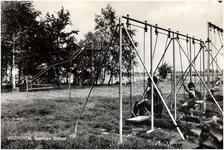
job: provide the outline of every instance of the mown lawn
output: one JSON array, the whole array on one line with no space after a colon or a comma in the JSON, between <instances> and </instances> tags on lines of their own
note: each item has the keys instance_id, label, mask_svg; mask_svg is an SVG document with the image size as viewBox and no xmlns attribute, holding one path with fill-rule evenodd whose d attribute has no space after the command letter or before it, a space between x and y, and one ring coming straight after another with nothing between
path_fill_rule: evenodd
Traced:
<instances>
[{"instance_id":1,"label":"mown lawn","mask_svg":"<svg viewBox=\"0 0 224 150\"><path fill-rule=\"evenodd\" d=\"M166 110L164 109L162 118L155 118L155 131L146 135L146 131L150 129L150 122L143 124L139 124L133 125L125 123L125 119L127 118L130 111L130 105L129 86L124 86L123 91L123 143L119 143L119 103L118 86L104 86L100 87L95 87L88 101L83 114L78 123L76 137L71 138L72 133L74 135L76 122L79 116L87 95L89 91L89 87L76 89L77 88L72 89L72 99L68 100L68 90L60 90L33 92L27 96L25 92L15 93L2 93L1 114L1 149L32 149L36 148L41 149L109 149L122 149L126 148L137 149L170 149L181 148L179 147L172 147L168 144L171 139L180 137ZM140 98L143 89L143 87L134 85L133 102ZM185 122L178 122L180 128L183 132L192 125ZM161 85L162 89L169 88L165 85ZM172 100L167 100L167 104L170 104Z\"/></svg>"}]
</instances>

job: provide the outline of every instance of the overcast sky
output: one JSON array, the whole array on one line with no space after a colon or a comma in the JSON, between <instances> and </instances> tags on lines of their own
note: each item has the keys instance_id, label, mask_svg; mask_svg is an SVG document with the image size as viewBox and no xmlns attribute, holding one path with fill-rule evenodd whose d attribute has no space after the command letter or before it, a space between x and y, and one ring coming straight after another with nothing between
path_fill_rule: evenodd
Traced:
<instances>
[{"instance_id":1,"label":"overcast sky","mask_svg":"<svg viewBox=\"0 0 224 150\"><path fill-rule=\"evenodd\" d=\"M142 21L144 22L146 19L148 23L153 25L158 24L158 26L166 29L171 28L172 31L178 31L185 35L187 34L192 37L193 36L204 41L206 40L208 32L207 25L208 21L222 28L223 28L223 3L219 3L218 1L214 1L210 0L206 1L202 1L33 1L34 8L41 11L43 16L48 12L52 14L60 10L62 6L71 13L70 17L72 25L67 28L67 30L74 30L78 29L80 32L76 37L78 41L89 31L94 31L95 24L94 21L95 15L101 15L101 9L106 7L107 4L110 4L115 10L117 16L126 16L128 13L131 19L132 18ZM138 28L138 33L135 39L140 45L138 49L139 53L143 56L142 50L143 44L144 31ZM156 51L155 59L159 60L164 50L165 44L165 38L160 38L159 45ZM164 58L168 57L168 62L172 62L171 52ZM146 64L150 63L148 57L148 52L146 52ZM219 63L223 60L223 57L218 58L221 59ZM180 63L176 66L180 67ZM146 39L147 40L148 35L146 35ZM124 22L126 20L121 20ZM148 41L146 41L147 45ZM214 37L215 40L215 34Z\"/></svg>"}]
</instances>

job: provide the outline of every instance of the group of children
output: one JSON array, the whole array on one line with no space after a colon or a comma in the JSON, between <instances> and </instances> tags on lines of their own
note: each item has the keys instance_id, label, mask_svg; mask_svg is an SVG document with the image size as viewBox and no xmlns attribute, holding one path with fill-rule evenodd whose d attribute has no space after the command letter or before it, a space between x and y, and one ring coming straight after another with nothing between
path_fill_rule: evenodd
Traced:
<instances>
[{"instance_id":1,"label":"group of children","mask_svg":"<svg viewBox=\"0 0 224 150\"><path fill-rule=\"evenodd\" d=\"M202 100L203 100L203 96L198 90L197 91L193 82L189 82L187 87L184 83L183 86L184 88L187 93L188 93L189 97L181 106L181 109L186 116L186 117L193 116L192 108L193 109L195 109L197 105L197 101ZM150 111L151 109L151 81L149 77L148 80L148 90L146 91L143 99L135 103L132 115L132 117L134 117L138 115L143 115L145 111ZM154 88L153 94L154 104L154 112L160 116L161 116L162 111L163 107L161 96L160 98L158 91ZM217 78L217 80L214 87L210 90L212 94L219 88L221 83L220 78ZM157 77L153 76L153 80L156 85L158 85L158 81ZM160 93L162 94L161 90L158 88Z\"/></svg>"}]
</instances>

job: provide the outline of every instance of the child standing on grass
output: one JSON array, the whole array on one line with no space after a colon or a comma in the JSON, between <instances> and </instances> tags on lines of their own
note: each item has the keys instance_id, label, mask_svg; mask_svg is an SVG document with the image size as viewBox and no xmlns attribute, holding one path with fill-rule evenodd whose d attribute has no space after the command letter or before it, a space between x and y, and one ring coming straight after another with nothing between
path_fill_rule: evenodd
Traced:
<instances>
[{"instance_id":1,"label":"child standing on grass","mask_svg":"<svg viewBox=\"0 0 224 150\"><path fill-rule=\"evenodd\" d=\"M182 104L181 108L183 112L184 112L187 117L189 117L189 115L193 116L193 112L189 110L195 109L195 105L197 102L195 101L200 100L204 99L203 98L201 93L195 89L195 86L193 82L190 82L188 85L188 89L184 83L183 86L185 90L189 95L189 99Z\"/></svg>"}]
</instances>

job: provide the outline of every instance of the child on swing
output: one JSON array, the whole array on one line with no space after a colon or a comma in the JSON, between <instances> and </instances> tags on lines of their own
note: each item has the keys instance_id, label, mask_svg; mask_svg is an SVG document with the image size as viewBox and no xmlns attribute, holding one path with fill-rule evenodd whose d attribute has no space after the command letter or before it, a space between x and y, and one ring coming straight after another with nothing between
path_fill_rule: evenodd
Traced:
<instances>
[{"instance_id":1,"label":"child on swing","mask_svg":"<svg viewBox=\"0 0 224 150\"><path fill-rule=\"evenodd\" d=\"M214 86L210 91L212 94L213 96L214 94L214 92L218 92L220 89L221 84L222 84L219 76L218 78L217 76Z\"/></svg>"},{"instance_id":2,"label":"child on swing","mask_svg":"<svg viewBox=\"0 0 224 150\"><path fill-rule=\"evenodd\" d=\"M134 117L138 115L140 116L144 115L144 112L147 111L151 111L151 81L149 77L148 80L148 88L144 96L142 97L145 97L141 100L136 102L134 106L133 111L132 117ZM153 92L154 106L154 112L158 115L156 116L160 117L162 112L163 108L162 100L159 95L155 88L154 88ZM154 76L153 75L153 80L156 85L158 86L158 78ZM158 88L161 94L162 94L161 90L162 89Z\"/></svg>"},{"instance_id":3,"label":"child on swing","mask_svg":"<svg viewBox=\"0 0 224 150\"><path fill-rule=\"evenodd\" d=\"M195 101L200 100L202 100L203 99L202 94L198 91L197 91L193 82L190 82L188 85L188 89L184 83L183 86L185 90L189 95L189 99L182 104L181 108L183 112L184 112L187 117L189 117L189 115L193 116L193 112L189 110L195 109L195 106L197 102Z\"/></svg>"}]
</instances>

